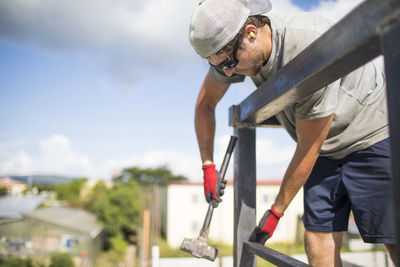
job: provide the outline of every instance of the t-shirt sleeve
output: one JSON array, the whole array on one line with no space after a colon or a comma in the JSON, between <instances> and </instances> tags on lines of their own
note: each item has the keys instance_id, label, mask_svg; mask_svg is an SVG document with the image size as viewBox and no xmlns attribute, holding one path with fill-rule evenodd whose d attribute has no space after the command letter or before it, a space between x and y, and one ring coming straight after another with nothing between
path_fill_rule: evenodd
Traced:
<instances>
[{"instance_id":1,"label":"t-shirt sleeve","mask_svg":"<svg viewBox=\"0 0 400 267\"><path fill-rule=\"evenodd\" d=\"M212 66L210 66L209 72L213 78L220 82L225 83L234 83L243 82L246 76L238 74L234 74L231 76L226 76L224 72L217 68Z\"/></svg>"},{"instance_id":2,"label":"t-shirt sleeve","mask_svg":"<svg viewBox=\"0 0 400 267\"><path fill-rule=\"evenodd\" d=\"M339 84L339 80L321 89L312 94L312 95L302 99L295 104L295 116L302 120L308 120L320 118L325 117L335 112L337 101L338 90Z\"/></svg>"}]
</instances>

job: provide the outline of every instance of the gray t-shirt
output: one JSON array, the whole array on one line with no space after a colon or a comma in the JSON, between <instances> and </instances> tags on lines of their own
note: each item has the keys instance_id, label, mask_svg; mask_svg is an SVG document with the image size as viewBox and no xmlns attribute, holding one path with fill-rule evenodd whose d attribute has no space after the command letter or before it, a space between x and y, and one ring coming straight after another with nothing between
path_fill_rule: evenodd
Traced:
<instances>
[{"instance_id":1,"label":"gray t-shirt","mask_svg":"<svg viewBox=\"0 0 400 267\"><path fill-rule=\"evenodd\" d=\"M331 84L319 90L310 96L300 100L295 104L278 113L276 117L293 139L297 141L295 118L306 120L320 118L335 113L329 133L321 148L320 155L335 159L340 159L354 152L365 149L389 136L386 100L385 80L382 72L375 66L374 62L370 62ZM332 24L328 19L311 13L299 13L299 14L283 17L275 15L268 15L271 21L272 37L272 51L267 63L262 68L258 74L251 78L257 87L267 80L329 28ZM226 83L242 82L246 78L242 75L235 75L228 77L221 71L211 66L210 73L216 80Z\"/></svg>"}]
</instances>

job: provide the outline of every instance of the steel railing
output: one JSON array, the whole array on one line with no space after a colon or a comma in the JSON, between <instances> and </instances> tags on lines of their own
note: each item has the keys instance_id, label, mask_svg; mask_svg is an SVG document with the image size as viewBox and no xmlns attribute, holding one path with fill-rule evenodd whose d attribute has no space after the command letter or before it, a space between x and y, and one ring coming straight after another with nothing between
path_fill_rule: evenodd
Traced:
<instances>
[{"instance_id":1,"label":"steel railing","mask_svg":"<svg viewBox=\"0 0 400 267\"><path fill-rule=\"evenodd\" d=\"M234 267L255 266L255 254L279 266L300 266L304 264L288 256L271 249L249 241L252 232L256 223L255 205L256 183L255 128L260 127L278 125L274 115L302 98L311 94L370 61L380 55L384 56L391 142L392 167L394 198L394 207L400 207L400 172L400 152L400 0L368 0L361 4L314 42L239 104L231 107L229 111L229 124L234 127L235 134L239 137L235 154L234 171ZM400 241L400 210L395 208L395 224L397 228L397 241ZM397 245L397 256L400 257L400 249Z\"/></svg>"}]
</instances>

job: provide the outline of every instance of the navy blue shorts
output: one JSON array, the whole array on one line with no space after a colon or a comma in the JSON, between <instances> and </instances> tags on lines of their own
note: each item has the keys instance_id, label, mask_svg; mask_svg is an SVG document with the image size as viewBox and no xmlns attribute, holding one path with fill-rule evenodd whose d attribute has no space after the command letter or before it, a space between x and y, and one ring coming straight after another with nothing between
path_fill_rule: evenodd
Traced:
<instances>
[{"instance_id":1,"label":"navy blue shorts","mask_svg":"<svg viewBox=\"0 0 400 267\"><path fill-rule=\"evenodd\" d=\"M319 157L308 180L304 186L304 213L303 220L305 228L310 231L327 232L334 232L347 231L350 211L353 212L356 224L364 242L371 243L396 244L395 232L391 175L389 138L377 143L365 150L353 153L340 160L335 160Z\"/></svg>"}]
</instances>

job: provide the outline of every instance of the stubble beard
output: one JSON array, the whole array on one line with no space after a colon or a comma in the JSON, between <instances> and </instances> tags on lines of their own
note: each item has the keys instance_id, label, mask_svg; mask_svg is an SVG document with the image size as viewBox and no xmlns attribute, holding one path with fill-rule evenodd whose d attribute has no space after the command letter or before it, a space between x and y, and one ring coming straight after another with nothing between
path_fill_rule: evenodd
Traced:
<instances>
[{"instance_id":1,"label":"stubble beard","mask_svg":"<svg viewBox=\"0 0 400 267\"><path fill-rule=\"evenodd\" d=\"M262 50L258 48L255 48L254 50L254 54L252 62L250 66L251 67L249 67L245 69L237 69L237 73L238 72L247 76L254 76L258 74L262 67L265 60L264 59L264 54Z\"/></svg>"}]
</instances>

